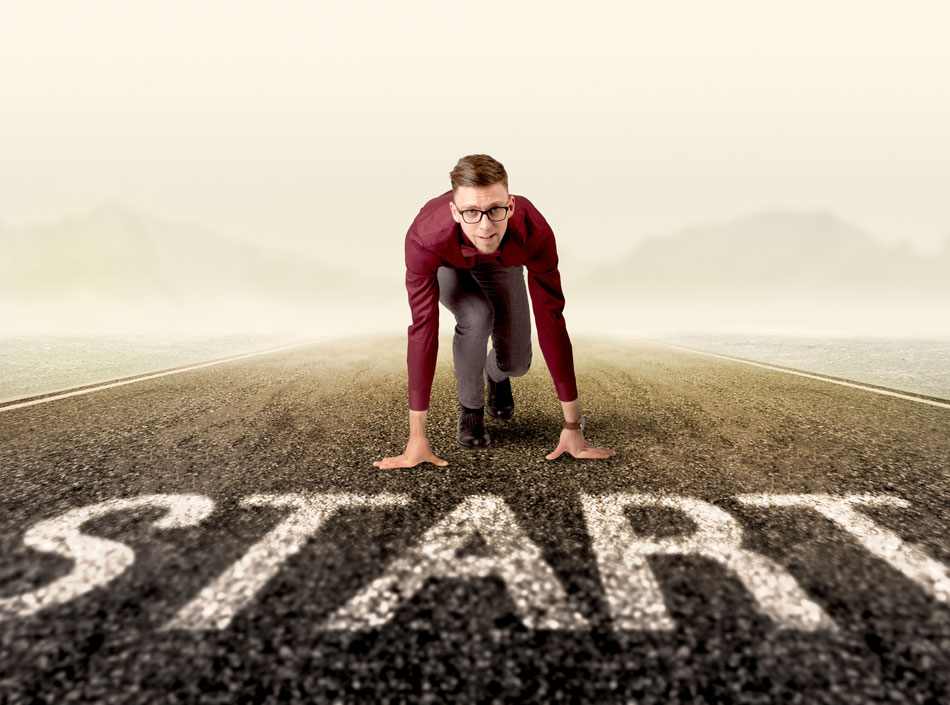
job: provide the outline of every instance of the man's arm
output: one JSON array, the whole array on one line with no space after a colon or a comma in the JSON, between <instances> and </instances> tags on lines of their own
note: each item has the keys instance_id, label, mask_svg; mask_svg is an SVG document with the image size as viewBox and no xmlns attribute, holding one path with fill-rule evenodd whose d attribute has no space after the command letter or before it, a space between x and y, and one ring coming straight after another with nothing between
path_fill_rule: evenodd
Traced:
<instances>
[{"instance_id":1,"label":"man's arm","mask_svg":"<svg viewBox=\"0 0 950 705\"><path fill-rule=\"evenodd\" d=\"M573 361L573 352L563 315L565 301L557 268L558 260L553 232L548 228L547 232L541 233L541 245L527 262L529 290L531 297L540 346L553 380L566 422L577 423L582 418ZM604 458L615 455L614 451L590 446L584 438L582 430L562 429L557 448L545 458L552 460L567 452L578 458Z\"/></svg>"},{"instance_id":2,"label":"man's arm","mask_svg":"<svg viewBox=\"0 0 950 705\"><path fill-rule=\"evenodd\" d=\"M406 241L406 286L412 321L408 329L407 353L409 406L411 410L423 411L428 409L438 350L439 312L439 291L437 273L440 261L438 257L415 241L410 232Z\"/></svg>"},{"instance_id":3,"label":"man's arm","mask_svg":"<svg viewBox=\"0 0 950 705\"><path fill-rule=\"evenodd\" d=\"M575 401L578 396L574 367L572 346L563 315L565 299L562 291L555 240L549 227L538 235L539 241L538 247L526 263L528 286L541 350L554 382L558 397L563 402Z\"/></svg>"},{"instance_id":4,"label":"man's arm","mask_svg":"<svg viewBox=\"0 0 950 705\"><path fill-rule=\"evenodd\" d=\"M410 230L406 239L406 286L413 321L408 330L407 354L409 405L409 438L404 454L373 462L374 466L384 469L412 467L422 462L429 462L441 466L448 465L446 461L434 455L425 434L427 414L438 349L438 302L439 294L437 274L440 259L417 243Z\"/></svg>"}]
</instances>

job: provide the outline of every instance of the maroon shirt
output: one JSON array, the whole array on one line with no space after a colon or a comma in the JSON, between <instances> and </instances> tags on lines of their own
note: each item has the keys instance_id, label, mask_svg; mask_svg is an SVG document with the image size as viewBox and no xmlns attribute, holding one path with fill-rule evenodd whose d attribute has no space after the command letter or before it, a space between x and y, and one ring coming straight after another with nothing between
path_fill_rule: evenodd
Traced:
<instances>
[{"instance_id":1,"label":"maroon shirt","mask_svg":"<svg viewBox=\"0 0 950 705\"><path fill-rule=\"evenodd\" d=\"M562 314L565 303L557 267L558 261L553 231L541 214L526 197L516 195L514 213L508 220L507 227L498 250L490 255L480 254L453 218L449 204L453 195L451 190L425 203L409 228L405 239L406 284L413 322L408 329L408 369L409 409L419 411L428 409L438 349L439 313L439 291L437 271L440 266L469 270L478 264L493 263L503 267L525 265L540 347L554 382L559 400L572 401L578 397L574 371L572 347Z\"/></svg>"}]
</instances>

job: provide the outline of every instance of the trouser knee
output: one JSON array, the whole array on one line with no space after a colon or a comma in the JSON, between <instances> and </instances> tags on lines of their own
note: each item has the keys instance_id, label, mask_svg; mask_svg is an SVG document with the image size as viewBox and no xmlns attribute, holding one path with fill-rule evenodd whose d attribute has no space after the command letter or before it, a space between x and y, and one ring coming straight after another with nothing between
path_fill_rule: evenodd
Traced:
<instances>
[{"instance_id":1,"label":"trouser knee","mask_svg":"<svg viewBox=\"0 0 950 705\"><path fill-rule=\"evenodd\" d=\"M481 310L468 311L463 315L456 315L456 325L455 330L457 335L476 340L482 339L487 340L491 334L493 319L491 309Z\"/></svg>"},{"instance_id":2,"label":"trouser knee","mask_svg":"<svg viewBox=\"0 0 950 705\"><path fill-rule=\"evenodd\" d=\"M527 354L516 360L497 360L498 369L510 377L519 377L525 375L530 368L532 358L530 349Z\"/></svg>"}]
</instances>

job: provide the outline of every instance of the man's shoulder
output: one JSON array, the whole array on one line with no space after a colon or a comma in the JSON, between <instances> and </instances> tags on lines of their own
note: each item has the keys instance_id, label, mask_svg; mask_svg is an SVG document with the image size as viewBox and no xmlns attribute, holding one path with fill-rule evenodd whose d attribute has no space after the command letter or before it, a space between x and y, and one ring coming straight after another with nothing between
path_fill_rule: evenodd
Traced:
<instances>
[{"instance_id":1,"label":"man's shoulder","mask_svg":"<svg viewBox=\"0 0 950 705\"><path fill-rule=\"evenodd\" d=\"M526 215L532 215L530 216L541 215L537 208L526 196L517 194L512 194L516 202L516 208L521 207Z\"/></svg>"},{"instance_id":2,"label":"man's shoulder","mask_svg":"<svg viewBox=\"0 0 950 705\"><path fill-rule=\"evenodd\" d=\"M449 206L452 198L452 191L450 190L429 200L420 209L409 229L407 236L413 235L425 246L430 247L448 239L452 234L456 225Z\"/></svg>"},{"instance_id":3,"label":"man's shoulder","mask_svg":"<svg viewBox=\"0 0 950 705\"><path fill-rule=\"evenodd\" d=\"M513 194L515 198L515 215L516 227L520 229L526 241L535 242L541 241L554 234L545 218L534 204L526 196Z\"/></svg>"}]
</instances>

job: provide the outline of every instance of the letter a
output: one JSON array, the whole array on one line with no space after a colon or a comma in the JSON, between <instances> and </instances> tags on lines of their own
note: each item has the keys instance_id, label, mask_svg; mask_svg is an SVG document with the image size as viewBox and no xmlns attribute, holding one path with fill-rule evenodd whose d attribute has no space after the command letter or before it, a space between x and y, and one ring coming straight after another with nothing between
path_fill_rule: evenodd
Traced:
<instances>
[{"instance_id":1,"label":"letter a","mask_svg":"<svg viewBox=\"0 0 950 705\"><path fill-rule=\"evenodd\" d=\"M329 618L323 628L333 630L363 630L380 626L390 619L401 602L418 591L429 578L469 578L496 575L503 579L525 626L538 629L583 629L587 627L586 619L568 604L566 595L552 570L545 562L538 547L521 531L511 511L499 497L487 495L467 497L455 510L426 532L420 543L389 565L384 574L367 586ZM473 535L481 535L489 555L457 557L458 553Z\"/></svg>"}]
</instances>

